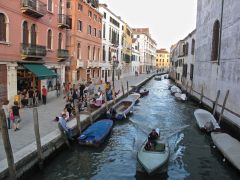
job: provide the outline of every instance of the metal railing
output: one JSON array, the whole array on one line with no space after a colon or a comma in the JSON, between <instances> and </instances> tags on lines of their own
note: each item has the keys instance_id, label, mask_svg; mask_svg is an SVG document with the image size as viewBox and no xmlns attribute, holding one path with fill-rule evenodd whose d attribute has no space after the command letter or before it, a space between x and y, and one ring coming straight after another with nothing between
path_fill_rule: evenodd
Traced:
<instances>
[{"instance_id":1,"label":"metal railing","mask_svg":"<svg viewBox=\"0 0 240 180\"><path fill-rule=\"evenodd\" d=\"M25 11L24 12L30 15L33 15L35 18L35 16L40 17L46 14L47 11L46 4L38 0L21 0L21 9Z\"/></svg>"},{"instance_id":2,"label":"metal railing","mask_svg":"<svg viewBox=\"0 0 240 180\"><path fill-rule=\"evenodd\" d=\"M58 49L57 52L57 57L63 59L67 59L69 56L69 51L64 49Z\"/></svg>"},{"instance_id":3,"label":"metal railing","mask_svg":"<svg viewBox=\"0 0 240 180\"><path fill-rule=\"evenodd\" d=\"M42 57L46 56L46 46L38 45L28 44L22 43L21 46L21 54L25 56L36 57Z\"/></svg>"}]
</instances>

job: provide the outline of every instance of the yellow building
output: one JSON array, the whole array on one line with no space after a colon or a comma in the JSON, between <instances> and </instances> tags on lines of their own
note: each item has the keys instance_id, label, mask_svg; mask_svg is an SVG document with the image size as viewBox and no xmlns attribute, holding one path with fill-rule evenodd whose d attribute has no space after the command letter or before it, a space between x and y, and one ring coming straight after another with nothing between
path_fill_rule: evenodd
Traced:
<instances>
[{"instance_id":1,"label":"yellow building","mask_svg":"<svg viewBox=\"0 0 240 180\"><path fill-rule=\"evenodd\" d=\"M162 71L168 71L169 69L170 64L169 59L169 52L165 49L160 49L156 51L157 56L156 59L156 69Z\"/></svg>"},{"instance_id":2,"label":"yellow building","mask_svg":"<svg viewBox=\"0 0 240 180\"><path fill-rule=\"evenodd\" d=\"M131 64L132 48L132 29L125 23L123 27L122 42L121 40L122 44L122 53L121 51L122 56L123 68L122 66L123 76L125 75L128 75L131 71Z\"/></svg>"}]
</instances>

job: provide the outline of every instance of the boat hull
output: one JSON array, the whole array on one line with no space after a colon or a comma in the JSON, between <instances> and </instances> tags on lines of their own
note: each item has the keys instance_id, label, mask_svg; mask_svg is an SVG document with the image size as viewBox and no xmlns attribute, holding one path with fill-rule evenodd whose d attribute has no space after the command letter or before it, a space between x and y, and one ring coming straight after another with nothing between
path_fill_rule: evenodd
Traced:
<instances>
[{"instance_id":1,"label":"boat hull","mask_svg":"<svg viewBox=\"0 0 240 180\"><path fill-rule=\"evenodd\" d=\"M104 119L99 121L98 121L88 127L78 138L78 143L81 145L92 146L97 147L101 145L104 141L105 139L111 131L113 126L113 121L110 119Z\"/></svg>"},{"instance_id":2,"label":"boat hull","mask_svg":"<svg viewBox=\"0 0 240 180\"><path fill-rule=\"evenodd\" d=\"M157 145L162 144L160 145L164 145L164 149L162 149L158 151L146 151L144 148L144 147L147 142L147 140L146 140L141 147L137 154L137 157L138 161L147 173L151 175L163 170L164 168L165 170L169 159L170 153L168 143L162 140L157 141Z\"/></svg>"}]
</instances>

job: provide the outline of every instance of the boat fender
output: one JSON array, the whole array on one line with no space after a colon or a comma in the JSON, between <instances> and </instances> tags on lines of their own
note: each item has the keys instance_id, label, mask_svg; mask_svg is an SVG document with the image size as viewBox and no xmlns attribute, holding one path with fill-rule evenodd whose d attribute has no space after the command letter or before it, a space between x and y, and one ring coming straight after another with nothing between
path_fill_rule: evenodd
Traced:
<instances>
[{"instance_id":1,"label":"boat fender","mask_svg":"<svg viewBox=\"0 0 240 180\"><path fill-rule=\"evenodd\" d=\"M126 114L125 113L123 114L124 118L126 118Z\"/></svg>"},{"instance_id":2,"label":"boat fender","mask_svg":"<svg viewBox=\"0 0 240 180\"><path fill-rule=\"evenodd\" d=\"M225 160L227 159L223 158L223 162L227 161Z\"/></svg>"}]
</instances>

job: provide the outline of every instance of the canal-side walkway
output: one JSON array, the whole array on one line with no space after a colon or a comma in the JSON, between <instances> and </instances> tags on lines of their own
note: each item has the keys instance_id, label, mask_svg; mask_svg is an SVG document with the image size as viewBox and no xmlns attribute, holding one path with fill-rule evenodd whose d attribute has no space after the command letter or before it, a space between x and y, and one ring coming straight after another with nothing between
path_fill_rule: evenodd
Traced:
<instances>
[{"instance_id":1,"label":"canal-side walkway","mask_svg":"<svg viewBox=\"0 0 240 180\"><path fill-rule=\"evenodd\" d=\"M24 150L29 145L36 146L35 141L33 117L33 108L25 108L20 110L22 120L20 126L20 131L13 131L13 129L9 130L9 135L15 159L16 162L19 157L20 159ZM65 104L65 100L61 97L57 98L53 97L48 99L47 105L42 105L38 107L39 123L40 132L41 138L46 137L51 133L57 133L58 131L57 127L57 123L58 122L54 121L55 117L59 115L63 109ZM139 83L145 79L151 76L151 74L141 74L138 76L129 76L115 81L115 87L116 91L121 89L121 83L123 84L125 91L127 88L127 81L129 82L129 86L135 85ZM2 140L2 136L0 132L0 161L4 160L6 163L6 156ZM81 122L88 117L87 115L80 115ZM3 168L2 163L0 163L0 169ZM75 123L70 121L70 126Z\"/></svg>"}]
</instances>

